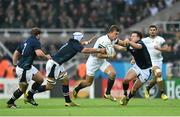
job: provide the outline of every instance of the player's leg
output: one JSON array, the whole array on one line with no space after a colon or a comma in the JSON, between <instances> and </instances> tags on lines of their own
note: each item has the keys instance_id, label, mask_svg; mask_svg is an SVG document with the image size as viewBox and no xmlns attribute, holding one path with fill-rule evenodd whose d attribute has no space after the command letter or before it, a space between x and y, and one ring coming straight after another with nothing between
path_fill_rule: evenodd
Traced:
<instances>
[{"instance_id":1,"label":"player's leg","mask_svg":"<svg viewBox=\"0 0 180 117\"><path fill-rule=\"evenodd\" d=\"M108 79L106 93L104 94L104 98L108 99L112 101L116 101L116 97L115 99L111 94L111 90L113 86L115 80L116 74L116 73L113 67L110 63L106 62L102 64L104 65L101 66L101 70L105 73L108 74L109 78Z\"/></svg>"},{"instance_id":2,"label":"player's leg","mask_svg":"<svg viewBox=\"0 0 180 117\"><path fill-rule=\"evenodd\" d=\"M86 63L86 79L81 81L79 85L78 86L74 88L73 93L73 97L76 98L77 98L78 92L82 89L86 87L91 85L92 84L94 79L94 75L95 71L97 71L100 67L102 63L100 62L89 59L88 59Z\"/></svg>"},{"instance_id":3,"label":"player's leg","mask_svg":"<svg viewBox=\"0 0 180 117\"><path fill-rule=\"evenodd\" d=\"M53 89L55 84L56 84L56 78L57 80L61 72L61 67L56 63L52 60L48 60L46 64L46 70L47 84L46 85L42 85L35 91L38 93Z\"/></svg>"},{"instance_id":4,"label":"player's leg","mask_svg":"<svg viewBox=\"0 0 180 117\"><path fill-rule=\"evenodd\" d=\"M144 91L144 96L147 100L150 96L149 92L152 87L156 84L156 80L154 74L155 73L152 73L153 77L149 82Z\"/></svg>"},{"instance_id":5,"label":"player's leg","mask_svg":"<svg viewBox=\"0 0 180 117\"><path fill-rule=\"evenodd\" d=\"M129 94L127 99L128 101L133 97L134 97L137 91L143 84L140 79L137 78L135 82L134 83L132 90Z\"/></svg>"},{"instance_id":6,"label":"player's leg","mask_svg":"<svg viewBox=\"0 0 180 117\"><path fill-rule=\"evenodd\" d=\"M127 73L123 81L123 85L124 95L120 100L120 104L122 105L126 105L129 100L127 96L128 96L127 91L129 87L129 83L131 80L135 80L137 76L136 70L135 72L132 67Z\"/></svg>"},{"instance_id":7,"label":"player's leg","mask_svg":"<svg viewBox=\"0 0 180 117\"><path fill-rule=\"evenodd\" d=\"M56 83L56 80L53 78L48 77L47 80L47 84L45 85L41 85L36 91L36 93L40 93L45 91L52 90L54 87Z\"/></svg>"},{"instance_id":8,"label":"player's leg","mask_svg":"<svg viewBox=\"0 0 180 117\"><path fill-rule=\"evenodd\" d=\"M86 75L86 79L81 81L79 85L78 86L74 88L73 93L73 97L76 98L77 98L78 92L82 89L89 86L93 83L94 76L92 76Z\"/></svg>"},{"instance_id":9,"label":"player's leg","mask_svg":"<svg viewBox=\"0 0 180 117\"><path fill-rule=\"evenodd\" d=\"M35 101L33 97L36 91L36 89L37 91L43 82L44 81L44 77L41 72L39 72L33 65L32 67L29 71L28 77L31 78L32 76L32 80L34 80L35 81L32 86L30 90L29 90L25 96L24 101L26 104L27 102L35 106L39 105L35 102ZM29 80L31 80L30 78Z\"/></svg>"},{"instance_id":10,"label":"player's leg","mask_svg":"<svg viewBox=\"0 0 180 117\"><path fill-rule=\"evenodd\" d=\"M17 108L18 107L15 103L15 101L19 98L20 98L23 93L25 94L26 90L28 86L28 84L24 82L25 83L22 82L20 83L19 84L19 88L16 90L14 92L11 98L8 100L7 105L8 108Z\"/></svg>"},{"instance_id":11,"label":"player's leg","mask_svg":"<svg viewBox=\"0 0 180 117\"><path fill-rule=\"evenodd\" d=\"M163 100L167 100L168 98L169 97L165 94L164 89L164 83L163 82L161 69L157 66L155 66L154 65L153 70L155 77L156 81L160 91L161 97Z\"/></svg>"},{"instance_id":12,"label":"player's leg","mask_svg":"<svg viewBox=\"0 0 180 117\"><path fill-rule=\"evenodd\" d=\"M71 101L73 100L70 99L69 86L69 80L67 76L61 80L62 82L62 88L63 94L65 101L65 106L79 106L79 105Z\"/></svg>"},{"instance_id":13,"label":"player's leg","mask_svg":"<svg viewBox=\"0 0 180 117\"><path fill-rule=\"evenodd\" d=\"M127 96L127 91L129 87L129 83L131 80L135 80L137 76L135 71L132 69L130 69L127 73L123 81L123 85L124 95Z\"/></svg>"},{"instance_id":14,"label":"player's leg","mask_svg":"<svg viewBox=\"0 0 180 117\"><path fill-rule=\"evenodd\" d=\"M17 108L17 104L16 106L15 101L20 97L21 97L22 94L25 93L28 86L26 78L26 70L24 70L18 67L16 67L16 71L17 77L19 80L19 88L15 91L14 92L11 98L8 100L7 105L8 108Z\"/></svg>"}]
</instances>

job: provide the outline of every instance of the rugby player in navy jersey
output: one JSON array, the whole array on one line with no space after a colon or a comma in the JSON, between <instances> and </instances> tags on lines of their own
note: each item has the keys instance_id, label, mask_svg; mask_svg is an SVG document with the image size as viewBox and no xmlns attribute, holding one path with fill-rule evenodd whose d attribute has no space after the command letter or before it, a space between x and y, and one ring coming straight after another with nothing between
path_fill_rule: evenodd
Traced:
<instances>
[{"instance_id":1,"label":"rugby player in navy jersey","mask_svg":"<svg viewBox=\"0 0 180 117\"><path fill-rule=\"evenodd\" d=\"M44 53L41 49L41 45L39 40L41 31L39 28L35 27L36 28L32 28L31 33L32 35L26 40L20 43L20 44L13 54L13 65L16 66L16 71L17 77L19 80L19 88L14 92L12 96L7 103L7 107L10 108L17 108L17 106L15 103L15 101L24 93L25 95L29 82L32 80L36 81L33 83L32 88L27 94L29 95L25 98L25 100L23 101L31 103L33 105L37 106L37 104L34 100L32 96L33 93L37 90L44 80L43 81L44 77L33 65L33 62L36 56L41 57L47 59L51 59L51 56L49 55L44 54Z\"/></svg>"},{"instance_id":2,"label":"rugby player in navy jersey","mask_svg":"<svg viewBox=\"0 0 180 117\"><path fill-rule=\"evenodd\" d=\"M69 39L66 43L65 42L62 46L52 57L52 59L47 61L46 68L47 84L45 85L40 86L40 88L36 91L39 92L43 92L49 90L51 90L54 86L55 85L57 80L61 80L62 82L62 89L65 100L65 106L77 106L79 105L71 101L69 94L69 80L66 72L63 66L63 63L67 62L69 60L73 57L79 52L84 53L105 53L105 49L104 48L98 49L100 48L84 48L83 45L85 45L91 42L91 40L89 41L83 41L82 43L83 35L81 32L76 32L74 33L73 34L73 38Z\"/></svg>"},{"instance_id":3,"label":"rugby player in navy jersey","mask_svg":"<svg viewBox=\"0 0 180 117\"><path fill-rule=\"evenodd\" d=\"M135 95L137 90L150 78L151 73L151 69L152 65L149 53L145 45L141 39L142 38L142 34L140 32L136 31L135 31L131 33L130 42L127 38L125 41L124 46L128 46L124 48L120 47L119 46L119 50L123 50L122 49L129 51L132 55L135 62L135 64L130 68L125 77L123 81L123 85L124 95L121 99L120 102L121 105L127 105L128 101ZM129 83L131 80L135 80L133 87L129 94L128 95L127 91L129 87ZM117 45L116 50L118 47Z\"/></svg>"}]
</instances>

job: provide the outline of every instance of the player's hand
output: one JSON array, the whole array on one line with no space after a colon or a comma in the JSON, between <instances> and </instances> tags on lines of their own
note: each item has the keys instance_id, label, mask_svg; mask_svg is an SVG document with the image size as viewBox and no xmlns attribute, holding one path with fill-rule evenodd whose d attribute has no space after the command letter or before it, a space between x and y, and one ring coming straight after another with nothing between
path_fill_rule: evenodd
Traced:
<instances>
[{"instance_id":1,"label":"player's hand","mask_svg":"<svg viewBox=\"0 0 180 117\"><path fill-rule=\"evenodd\" d=\"M48 54L47 53L46 57L48 60L53 58Z\"/></svg>"},{"instance_id":2,"label":"player's hand","mask_svg":"<svg viewBox=\"0 0 180 117\"><path fill-rule=\"evenodd\" d=\"M124 46L128 46L130 41L128 41L130 40L126 38L124 41Z\"/></svg>"},{"instance_id":3,"label":"player's hand","mask_svg":"<svg viewBox=\"0 0 180 117\"><path fill-rule=\"evenodd\" d=\"M105 54L106 54L106 49L104 48L100 48L100 53Z\"/></svg>"}]
</instances>

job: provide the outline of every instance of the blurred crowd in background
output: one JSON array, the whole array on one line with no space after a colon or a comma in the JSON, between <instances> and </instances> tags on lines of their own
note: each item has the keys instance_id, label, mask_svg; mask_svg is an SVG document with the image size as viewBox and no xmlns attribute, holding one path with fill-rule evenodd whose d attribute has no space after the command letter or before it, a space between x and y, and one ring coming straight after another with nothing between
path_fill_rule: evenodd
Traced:
<instances>
[{"instance_id":1,"label":"blurred crowd in background","mask_svg":"<svg viewBox=\"0 0 180 117\"><path fill-rule=\"evenodd\" d=\"M129 27L134 24L140 21L149 16L153 16L166 7L170 7L179 0L37 0L39 1L31 0L0 0L0 28L30 28L36 26L43 28L66 28L89 27L94 27L98 28L108 26L111 24L115 24L119 25L122 29ZM170 20L179 20L179 17L174 19L170 17Z\"/></svg>"}]
</instances>

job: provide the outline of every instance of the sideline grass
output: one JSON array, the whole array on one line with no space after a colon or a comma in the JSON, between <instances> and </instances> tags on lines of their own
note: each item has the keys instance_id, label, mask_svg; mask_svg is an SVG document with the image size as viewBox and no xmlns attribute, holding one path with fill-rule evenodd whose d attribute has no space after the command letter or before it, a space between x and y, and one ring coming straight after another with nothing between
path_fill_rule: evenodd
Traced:
<instances>
[{"instance_id":1,"label":"sideline grass","mask_svg":"<svg viewBox=\"0 0 180 117\"><path fill-rule=\"evenodd\" d=\"M38 104L39 102L39 107L34 107L28 104L23 104L23 100L19 100L15 103L20 106L21 106L21 108L15 109L10 109L6 108L6 101L8 100L2 99L4 100L0 100L0 116L105 116L130 116L128 115L135 116L180 116L180 100L175 99L166 101L164 101L160 99L153 99L149 100L141 99L132 99L127 106L122 106L117 102L112 102L108 100L102 99L104 98L96 99L79 99L73 100L81 105L78 107L65 107L64 104L64 99L60 98L55 98L53 99L37 99Z\"/></svg>"}]
</instances>

